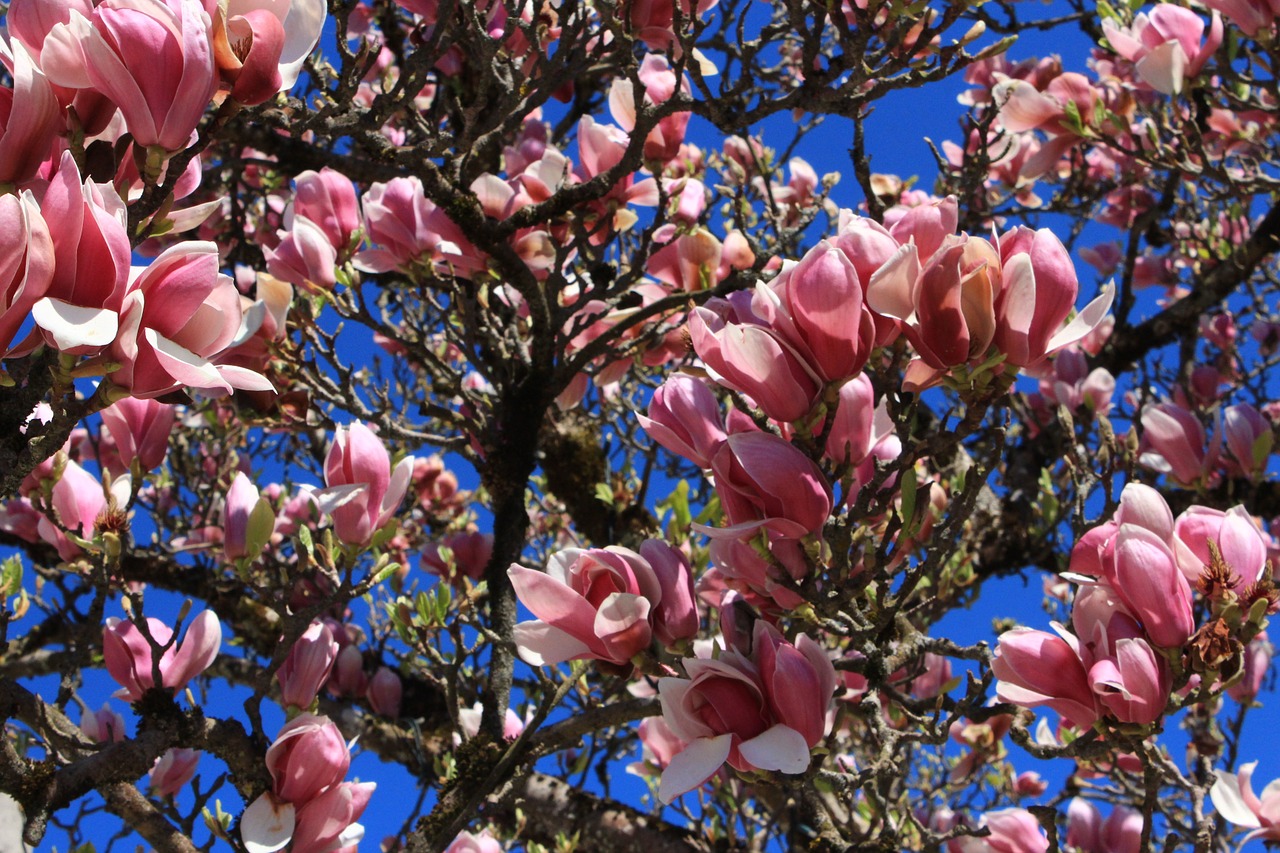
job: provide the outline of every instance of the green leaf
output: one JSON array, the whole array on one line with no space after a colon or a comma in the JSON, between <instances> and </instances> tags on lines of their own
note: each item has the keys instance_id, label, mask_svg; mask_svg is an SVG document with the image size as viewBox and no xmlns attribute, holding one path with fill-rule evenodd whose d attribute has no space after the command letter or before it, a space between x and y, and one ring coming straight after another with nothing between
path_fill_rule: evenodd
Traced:
<instances>
[{"instance_id":1,"label":"green leaf","mask_svg":"<svg viewBox=\"0 0 1280 853\"><path fill-rule=\"evenodd\" d=\"M606 483L596 483L594 493L596 498L603 503L609 506L614 506L614 494L611 488Z\"/></svg>"}]
</instances>

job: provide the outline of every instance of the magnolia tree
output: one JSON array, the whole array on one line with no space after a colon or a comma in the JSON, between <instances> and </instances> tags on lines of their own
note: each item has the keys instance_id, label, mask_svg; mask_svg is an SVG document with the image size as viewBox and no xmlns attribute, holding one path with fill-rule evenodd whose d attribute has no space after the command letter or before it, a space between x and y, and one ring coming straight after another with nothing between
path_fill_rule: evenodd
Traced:
<instances>
[{"instance_id":1,"label":"magnolia tree","mask_svg":"<svg viewBox=\"0 0 1280 853\"><path fill-rule=\"evenodd\" d=\"M1267 692L1280 498L1272 452L1280 408L1278 81L1280 6L1253 0L1121 4L866 0L330 0L10 0L1 47L8 83L0 92L0 398L1 790L17 801L25 843L85 851L143 843L158 851L638 851L754 849L1017 851L1231 850L1247 839L1280 840L1280 786L1251 778L1270 745L1244 735ZM953 139L934 146L932 188L881 173L867 126L881 98L964 78ZM1010 617L962 642L955 617L996 584ZM1014 37L1047 30L1093 44L1090 55L1035 59Z\"/></svg>"}]
</instances>

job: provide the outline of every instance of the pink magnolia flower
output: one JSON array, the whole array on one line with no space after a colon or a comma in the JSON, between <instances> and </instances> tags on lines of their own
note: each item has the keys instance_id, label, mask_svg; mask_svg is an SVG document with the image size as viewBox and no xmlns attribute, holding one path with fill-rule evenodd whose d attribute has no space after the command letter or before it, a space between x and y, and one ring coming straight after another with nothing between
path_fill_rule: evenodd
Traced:
<instances>
[{"instance_id":1,"label":"pink magnolia flower","mask_svg":"<svg viewBox=\"0 0 1280 853\"><path fill-rule=\"evenodd\" d=\"M131 248L126 228L127 214L124 202L111 185L82 180L71 152L64 152L57 174L52 178L41 202L41 213L45 221L58 223L51 231L54 255L53 277L46 292L32 307L32 317L47 343L68 354L85 354L99 351L117 338L119 314L129 283Z\"/></svg>"},{"instance_id":2,"label":"pink magnolia flower","mask_svg":"<svg viewBox=\"0 0 1280 853\"><path fill-rule=\"evenodd\" d=\"M62 109L51 85L20 40L0 42L0 56L12 76L13 86L0 88L0 182L16 184L30 180L48 156L55 136L64 129Z\"/></svg>"},{"instance_id":3,"label":"pink magnolia flower","mask_svg":"<svg viewBox=\"0 0 1280 853\"><path fill-rule=\"evenodd\" d=\"M756 622L751 657L731 649L714 659L688 658L683 661L687 678L659 678L659 695L666 724L687 746L672 758L662 776L659 796L665 803L703 783L726 762L738 770L762 769L801 774L810 764L809 750L824 737L826 713L832 701L836 685L835 670L821 646L802 634L794 645L785 641L767 622Z\"/></svg>"},{"instance_id":4,"label":"pink magnolia flower","mask_svg":"<svg viewBox=\"0 0 1280 853\"><path fill-rule=\"evenodd\" d=\"M712 457L726 437L718 402L709 388L700 380L684 374L673 374L655 391L648 408L648 417L637 415L638 421L651 438L668 450L705 469L710 467Z\"/></svg>"},{"instance_id":5,"label":"pink magnolia flower","mask_svg":"<svg viewBox=\"0 0 1280 853\"><path fill-rule=\"evenodd\" d=\"M425 198L421 182L415 177L393 179L386 183L375 183L363 194L362 207L367 240L375 247L361 251L357 256L358 266L372 272L383 272L395 269L407 270L417 263L438 264L464 275L483 266L483 260L444 211Z\"/></svg>"},{"instance_id":6,"label":"pink magnolia flower","mask_svg":"<svg viewBox=\"0 0 1280 853\"><path fill-rule=\"evenodd\" d=\"M201 753L196 750L184 748L170 748L157 760L149 773L149 779L152 795L160 797L174 797L191 780L199 764Z\"/></svg>"},{"instance_id":7,"label":"pink magnolia flower","mask_svg":"<svg viewBox=\"0 0 1280 853\"><path fill-rule=\"evenodd\" d=\"M304 713L285 724L268 750L266 756L266 765L273 781L273 791L279 798L300 806L314 799L324 791L340 783L348 770L350 757L346 742L337 728L327 717Z\"/></svg>"},{"instance_id":8,"label":"pink magnolia flower","mask_svg":"<svg viewBox=\"0 0 1280 853\"><path fill-rule=\"evenodd\" d=\"M310 707L332 671L339 652L339 646L328 626L319 621L314 621L295 642L289 654L275 674L281 688L281 705L305 709Z\"/></svg>"},{"instance_id":9,"label":"pink magnolia flower","mask_svg":"<svg viewBox=\"0 0 1280 853\"><path fill-rule=\"evenodd\" d=\"M366 546L372 541L373 535L389 521L398 508L408 488L415 461L413 457L404 457L392 471L389 454L380 439L364 424L357 422L346 428L338 426L325 461L325 478L327 489L317 494L333 521L335 532L340 540L352 546Z\"/></svg>"},{"instance_id":10,"label":"pink magnolia flower","mask_svg":"<svg viewBox=\"0 0 1280 853\"><path fill-rule=\"evenodd\" d=\"M1000 281L1000 259L996 250L988 241L966 235L947 235L936 251L929 255L913 241L903 244L898 253L874 275L867 289L868 304L879 314L900 321L907 336L925 366L939 372L984 357L996 332L995 297Z\"/></svg>"},{"instance_id":11,"label":"pink magnolia flower","mask_svg":"<svg viewBox=\"0 0 1280 853\"><path fill-rule=\"evenodd\" d=\"M268 247L264 251L270 273L277 278L310 292L332 290L337 284L335 270L338 263L338 251L324 231L304 215L298 215L292 218L289 229L276 232L280 241L274 248Z\"/></svg>"},{"instance_id":12,"label":"pink magnolia flower","mask_svg":"<svg viewBox=\"0 0 1280 853\"><path fill-rule=\"evenodd\" d=\"M1269 422L1257 409L1246 403L1226 407L1223 416L1223 431L1227 447L1236 469L1246 477L1257 477L1264 472L1275 441L1275 434Z\"/></svg>"},{"instance_id":13,"label":"pink magnolia flower","mask_svg":"<svg viewBox=\"0 0 1280 853\"><path fill-rule=\"evenodd\" d=\"M648 648L655 637L667 645L693 637L698 625L690 569L682 554L660 540L646 540L638 553L617 545L602 549L565 549L549 558L546 574L514 564L507 570L519 600L538 618L516 625L515 639L522 658L534 665L551 665L573 659L595 659L623 665Z\"/></svg>"},{"instance_id":14,"label":"pink magnolia flower","mask_svg":"<svg viewBox=\"0 0 1280 853\"><path fill-rule=\"evenodd\" d=\"M1252 840L1280 841L1280 780L1274 780L1266 786L1260 797L1253 792L1251 778L1257 765L1255 761L1241 766L1238 774L1232 774L1222 770L1215 770L1217 779L1210 791L1212 802L1221 816L1231 823L1251 830L1241 842L1242 846Z\"/></svg>"},{"instance_id":15,"label":"pink magnolia flower","mask_svg":"<svg viewBox=\"0 0 1280 853\"><path fill-rule=\"evenodd\" d=\"M216 64L232 99L242 104L251 106L263 103L285 88L280 71L280 60L284 48L285 34L281 19L268 8L240 9L236 14L220 6L213 13L215 19L213 31Z\"/></svg>"},{"instance_id":16,"label":"pink magnolia flower","mask_svg":"<svg viewBox=\"0 0 1280 853\"><path fill-rule=\"evenodd\" d=\"M101 412L104 427L115 444L120 461L129 468L135 459L143 472L151 472L162 464L167 453L169 440L176 418L174 406L153 400L130 397L118 401Z\"/></svg>"},{"instance_id":17,"label":"pink magnolia flower","mask_svg":"<svg viewBox=\"0 0 1280 853\"><path fill-rule=\"evenodd\" d=\"M806 416L821 394L822 382L801 356L772 329L760 324L728 322L706 307L698 307L690 314L689 331L694 349L706 365L711 376L717 383L748 395L765 414L781 422L792 422Z\"/></svg>"},{"instance_id":18,"label":"pink magnolia flower","mask_svg":"<svg viewBox=\"0 0 1280 853\"><path fill-rule=\"evenodd\" d=\"M1001 282L995 306L997 324L994 343L1010 364L1024 368L1037 366L1049 355L1082 339L1098 326L1110 308L1114 291L1109 287L1067 324L1066 318L1074 309L1078 286L1074 266L1065 248L1055 235L1047 229L1033 230L1021 227L1000 236Z\"/></svg>"},{"instance_id":19,"label":"pink magnolia flower","mask_svg":"<svg viewBox=\"0 0 1280 853\"><path fill-rule=\"evenodd\" d=\"M644 89L641 99L643 105L649 107L666 102L674 95L678 87L687 93L690 89L688 81L678 81L666 57L656 53L649 53L644 57L637 75ZM673 113L661 119L645 138L643 156L646 162L667 163L678 155L691 114L687 111ZM615 79L610 90L608 100L611 113L615 121L629 134L634 130L636 121L636 101L632 81L621 77Z\"/></svg>"},{"instance_id":20,"label":"pink magnolia flower","mask_svg":"<svg viewBox=\"0 0 1280 853\"><path fill-rule=\"evenodd\" d=\"M1015 628L1000 635L991 670L997 679L997 695L1001 700L1029 708L1048 706L1057 712L1066 722L1079 729L1088 729L1100 715L1097 700L1079 655L1077 638L1055 625L1058 636L1024 627Z\"/></svg>"},{"instance_id":21,"label":"pink magnolia flower","mask_svg":"<svg viewBox=\"0 0 1280 853\"><path fill-rule=\"evenodd\" d=\"M492 556L494 535L471 531L447 535L438 543L429 543L423 548L421 566L429 572L458 584L463 576L477 582L481 580ZM440 548L448 548L452 555L450 561L446 561Z\"/></svg>"},{"instance_id":22,"label":"pink magnolia flower","mask_svg":"<svg viewBox=\"0 0 1280 853\"><path fill-rule=\"evenodd\" d=\"M1196 582L1210 562L1209 542L1214 543L1223 559L1239 579L1234 588L1238 593L1256 582L1264 570L1267 560L1267 544L1249 512L1241 505L1224 512L1204 506L1192 506L1179 515L1174 525L1174 535L1171 543L1180 569L1189 582Z\"/></svg>"},{"instance_id":23,"label":"pink magnolia flower","mask_svg":"<svg viewBox=\"0 0 1280 853\"><path fill-rule=\"evenodd\" d=\"M295 192L292 210L292 216L305 218L317 226L340 255L349 246L356 232L361 228L360 211L353 184L350 179L338 172L326 167L317 172L308 170L295 177Z\"/></svg>"},{"instance_id":24,"label":"pink magnolia flower","mask_svg":"<svg viewBox=\"0 0 1280 853\"><path fill-rule=\"evenodd\" d=\"M979 820L979 827L990 829L990 834L981 838L969 837L956 839L948 844L951 853L1045 853L1049 848L1048 840L1035 817L1025 809L1011 808L985 813Z\"/></svg>"},{"instance_id":25,"label":"pink magnolia flower","mask_svg":"<svg viewBox=\"0 0 1280 853\"><path fill-rule=\"evenodd\" d=\"M82 554L81 548L72 542L61 530L62 526L87 540L94 539L96 521L108 504L102 484L99 480L74 461L68 461L52 490L51 505L60 523L60 527L44 516L40 516L37 527L39 537L56 548L61 559L71 561Z\"/></svg>"},{"instance_id":26,"label":"pink magnolia flower","mask_svg":"<svg viewBox=\"0 0 1280 853\"><path fill-rule=\"evenodd\" d=\"M1140 420L1143 428L1139 461L1146 467L1169 476L1182 485L1193 485L1215 469L1220 452L1221 436L1216 430L1206 443L1205 429L1197 417L1191 412L1173 403L1163 403L1143 408Z\"/></svg>"},{"instance_id":27,"label":"pink magnolia flower","mask_svg":"<svg viewBox=\"0 0 1280 853\"><path fill-rule=\"evenodd\" d=\"M731 526L724 533L736 536L752 528L766 527L782 536L796 539L821 532L832 509L832 496L830 487L821 471L811 460L785 440L770 434L756 431L729 435L711 461L717 491L727 520Z\"/></svg>"},{"instance_id":28,"label":"pink magnolia flower","mask_svg":"<svg viewBox=\"0 0 1280 853\"><path fill-rule=\"evenodd\" d=\"M24 192L0 196L0 354L7 353L14 336L30 315L34 306L45 294L53 280L55 255L53 238L31 191Z\"/></svg>"},{"instance_id":29,"label":"pink magnolia flower","mask_svg":"<svg viewBox=\"0 0 1280 853\"><path fill-rule=\"evenodd\" d=\"M1139 13L1130 27L1121 27L1109 19L1103 21L1103 31L1113 50L1124 58L1134 63L1139 78L1153 89L1167 95L1175 95L1181 92L1184 81L1198 76L1206 61L1216 50L1223 37L1221 16L1214 10L1208 36L1202 44L1205 26L1202 18L1188 9L1165 2L1155 6L1150 13Z\"/></svg>"},{"instance_id":30,"label":"pink magnolia flower","mask_svg":"<svg viewBox=\"0 0 1280 853\"><path fill-rule=\"evenodd\" d=\"M209 392L229 393L234 389L273 391L273 386L261 375L244 368L216 363L216 357L235 343L243 325L240 295L229 277L218 272L219 258L217 246L211 242L182 242L169 247L146 268L135 268L136 276L122 306L119 335L111 346L111 358L122 366L111 374L112 381L139 397L157 397L182 386Z\"/></svg>"},{"instance_id":31,"label":"pink magnolia flower","mask_svg":"<svg viewBox=\"0 0 1280 853\"><path fill-rule=\"evenodd\" d=\"M217 87L210 19L198 0L106 0L94 9L92 25L82 40L87 78L92 85L119 106L136 144L149 148L156 146L171 154L186 147ZM79 13L72 11L73 25Z\"/></svg>"},{"instance_id":32,"label":"pink magnolia flower","mask_svg":"<svg viewBox=\"0 0 1280 853\"><path fill-rule=\"evenodd\" d=\"M222 636L220 623L212 611L204 610L193 618L182 641L176 642L162 654L158 666L161 682L155 683L152 648L137 626L131 621L109 618L104 629L104 661L109 673L122 687L115 695L130 702L137 702L147 690L156 687L179 691L213 662L220 648ZM172 629L158 619L147 618L147 626L152 639L162 647L173 637Z\"/></svg>"},{"instance_id":33,"label":"pink magnolia flower","mask_svg":"<svg viewBox=\"0 0 1280 853\"><path fill-rule=\"evenodd\" d=\"M1280 5L1272 0L1206 0L1205 6L1220 12L1250 37L1256 36L1259 31L1272 28L1280 14Z\"/></svg>"},{"instance_id":34,"label":"pink magnolia flower","mask_svg":"<svg viewBox=\"0 0 1280 853\"><path fill-rule=\"evenodd\" d=\"M799 355L811 372L827 382L840 382L858 374L865 365L876 340L876 330L873 315L863 302L863 288L856 268L843 251L823 240L796 264L787 268L769 284L757 287L752 303L753 312Z\"/></svg>"}]
</instances>

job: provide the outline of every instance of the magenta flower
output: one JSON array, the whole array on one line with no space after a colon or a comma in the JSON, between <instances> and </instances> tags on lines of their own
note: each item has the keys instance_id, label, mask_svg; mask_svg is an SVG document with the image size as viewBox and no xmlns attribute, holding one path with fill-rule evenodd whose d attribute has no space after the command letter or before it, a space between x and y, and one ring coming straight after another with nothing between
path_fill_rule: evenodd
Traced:
<instances>
[{"instance_id":1,"label":"magenta flower","mask_svg":"<svg viewBox=\"0 0 1280 853\"><path fill-rule=\"evenodd\" d=\"M655 391L648 408L648 417L637 415L638 421L652 439L668 450L705 469L710 467L712 457L726 438L718 401L704 382L684 374L673 374Z\"/></svg>"},{"instance_id":2,"label":"magenta flower","mask_svg":"<svg viewBox=\"0 0 1280 853\"><path fill-rule=\"evenodd\" d=\"M106 0L94 9L92 28L82 43L88 77L94 87L119 106L136 144L145 147L157 146L170 154L186 147L217 87L210 19L198 0Z\"/></svg>"},{"instance_id":3,"label":"magenta flower","mask_svg":"<svg viewBox=\"0 0 1280 853\"><path fill-rule=\"evenodd\" d=\"M275 526L275 514L268 500L260 497L259 491L243 472L238 472L227 493L224 510L223 550L227 559L233 561L246 558L253 560L258 558L270 541Z\"/></svg>"},{"instance_id":4,"label":"magenta flower","mask_svg":"<svg viewBox=\"0 0 1280 853\"><path fill-rule=\"evenodd\" d=\"M174 406L153 400L129 397L118 401L101 412L104 427L114 442L121 463L129 469L135 459L143 472L151 472L162 464L167 453L169 440L176 418Z\"/></svg>"},{"instance_id":5,"label":"magenta flower","mask_svg":"<svg viewBox=\"0 0 1280 853\"><path fill-rule=\"evenodd\" d=\"M315 620L295 642L289 654L275 674L281 688L281 705L304 709L310 707L332 671L339 652L339 646L328 626Z\"/></svg>"},{"instance_id":6,"label":"magenta flower","mask_svg":"<svg viewBox=\"0 0 1280 853\"><path fill-rule=\"evenodd\" d=\"M682 554L659 540L646 540L638 553L617 545L599 549L565 549L550 557L545 573L513 564L507 572L521 602L538 618L516 625L515 639L522 658L534 665L551 665L573 659L597 659L621 665L648 648L655 636L666 645L693 637L698 625L693 595L691 571Z\"/></svg>"},{"instance_id":7,"label":"magenta flower","mask_svg":"<svg viewBox=\"0 0 1280 853\"><path fill-rule=\"evenodd\" d=\"M134 622L112 618L108 619L104 631L104 661L109 673L122 687L115 695L130 702L137 702L147 690L156 687L179 691L212 664L220 648L222 636L221 626L213 611L204 610L193 618L182 641L175 643L163 653L159 662L160 684L154 681L152 648ZM172 639L172 629L158 619L148 618L147 623L152 639L162 647Z\"/></svg>"},{"instance_id":8,"label":"magenta flower","mask_svg":"<svg viewBox=\"0 0 1280 853\"><path fill-rule=\"evenodd\" d=\"M388 667L382 665L370 680L366 692L366 698L372 712L394 719L400 716L403 687L400 677Z\"/></svg>"},{"instance_id":9,"label":"magenta flower","mask_svg":"<svg viewBox=\"0 0 1280 853\"><path fill-rule=\"evenodd\" d=\"M1010 364L1020 367L1034 367L1055 352L1082 339L1100 324L1110 308L1114 291L1108 288L1069 324L1065 321L1074 308L1078 287L1074 266L1065 248L1055 235L1047 229L1033 230L1021 227L1000 236L999 245L1001 256L1001 285L996 301L997 328L994 343Z\"/></svg>"},{"instance_id":10,"label":"magenta flower","mask_svg":"<svg viewBox=\"0 0 1280 853\"><path fill-rule=\"evenodd\" d=\"M141 268L122 304L119 334L111 348L111 358L122 366L110 375L115 383L129 390L134 397L157 397L182 386L212 392L230 393L234 389L273 391L273 386L261 375L244 368L217 364L215 358L235 342L243 321L240 295L229 277L220 273L218 247L212 242L182 242L169 247L147 267Z\"/></svg>"},{"instance_id":11,"label":"magenta flower","mask_svg":"<svg viewBox=\"0 0 1280 853\"><path fill-rule=\"evenodd\" d=\"M715 487L731 529L764 526L785 537L796 539L821 532L832 509L832 492L820 469L806 456L786 441L774 435L758 431L729 435L712 460L711 467L715 477Z\"/></svg>"},{"instance_id":12,"label":"magenta flower","mask_svg":"<svg viewBox=\"0 0 1280 853\"><path fill-rule=\"evenodd\" d=\"M754 312L799 355L810 370L826 382L841 382L859 373L865 364L876 341L875 319L863 301L863 288L854 265L843 252L823 240L796 264L787 268L768 285L757 287L752 304Z\"/></svg>"},{"instance_id":13,"label":"magenta flower","mask_svg":"<svg viewBox=\"0 0 1280 853\"><path fill-rule=\"evenodd\" d=\"M325 460L325 478L327 489L316 494L333 521L334 530L340 540L349 545L359 547L368 546L376 532L388 523L398 508L407 490L415 461L413 457L403 458L392 471L389 454L381 441L366 425L357 422L348 427L338 427Z\"/></svg>"},{"instance_id":14,"label":"magenta flower","mask_svg":"<svg viewBox=\"0 0 1280 853\"><path fill-rule=\"evenodd\" d=\"M784 641L774 628L761 621L756 623L751 658L735 650L723 651L717 659L688 658L683 661L687 678L665 677L658 681L663 718L673 735L686 743L684 749L672 757L662 776L659 796L665 803L695 788L711 777L726 762L738 770L775 770L790 774L801 773L810 766L810 749L824 737L826 714L836 687L835 669L820 646L802 634L795 645Z\"/></svg>"},{"instance_id":15,"label":"magenta flower","mask_svg":"<svg viewBox=\"0 0 1280 853\"><path fill-rule=\"evenodd\" d=\"M1079 729L1087 729L1100 715L1096 698L1077 650L1078 639L1055 626L1060 636L1020 626L1000 635L991 670L997 679L997 695L1001 700L1029 708L1048 706L1057 712L1066 722Z\"/></svg>"},{"instance_id":16,"label":"magenta flower","mask_svg":"<svg viewBox=\"0 0 1280 853\"><path fill-rule=\"evenodd\" d=\"M748 395L765 414L781 422L793 422L805 416L820 396L823 383L794 348L783 340L779 334L766 326L753 323L728 322L707 308L698 306L690 315L689 330L694 349L706 365L713 379L720 384Z\"/></svg>"},{"instance_id":17,"label":"magenta flower","mask_svg":"<svg viewBox=\"0 0 1280 853\"><path fill-rule=\"evenodd\" d=\"M300 806L315 798L327 789L340 783L348 770L350 757L346 742L333 722L326 717L304 712L285 724L268 750L266 756L266 765L273 781L273 791L279 798Z\"/></svg>"},{"instance_id":18,"label":"magenta flower","mask_svg":"<svg viewBox=\"0 0 1280 853\"><path fill-rule=\"evenodd\" d=\"M72 155L64 152L57 174L52 178L41 202L41 213L46 222L57 222L57 228L51 230L55 261L52 279L44 297L34 304L31 315L47 343L68 354L86 354L100 351L116 338L119 327L119 314L129 282L131 248L126 228L126 205L111 185L82 180Z\"/></svg>"}]
</instances>

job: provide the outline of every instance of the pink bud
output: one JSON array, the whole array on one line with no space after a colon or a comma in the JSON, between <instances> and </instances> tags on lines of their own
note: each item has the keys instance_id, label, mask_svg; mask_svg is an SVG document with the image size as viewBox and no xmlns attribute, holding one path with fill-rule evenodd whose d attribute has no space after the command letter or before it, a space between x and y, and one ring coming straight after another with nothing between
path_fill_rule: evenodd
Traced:
<instances>
[{"instance_id":1,"label":"pink bud","mask_svg":"<svg viewBox=\"0 0 1280 853\"><path fill-rule=\"evenodd\" d=\"M1239 470L1247 477L1255 477L1265 471L1275 438L1271 425L1261 413L1251 405L1244 403L1231 406L1225 410L1223 418L1224 435L1229 452Z\"/></svg>"},{"instance_id":2,"label":"pink bud","mask_svg":"<svg viewBox=\"0 0 1280 853\"><path fill-rule=\"evenodd\" d=\"M156 761L149 774L150 785L154 796L161 797L174 797L190 781L196 770L201 756L200 751L184 748L170 748Z\"/></svg>"},{"instance_id":3,"label":"pink bud","mask_svg":"<svg viewBox=\"0 0 1280 853\"><path fill-rule=\"evenodd\" d=\"M339 647L327 625L317 620L296 640L287 658L277 671L276 676L281 686L281 704L287 707L292 706L303 709L310 707L319 691L328 679L339 653Z\"/></svg>"},{"instance_id":4,"label":"pink bud","mask_svg":"<svg viewBox=\"0 0 1280 853\"><path fill-rule=\"evenodd\" d=\"M124 740L126 736L125 722L120 714L112 709L105 703L98 711L94 712L85 711L81 716L80 728L90 740L99 743L110 743Z\"/></svg>"},{"instance_id":5,"label":"pink bud","mask_svg":"<svg viewBox=\"0 0 1280 853\"><path fill-rule=\"evenodd\" d=\"M429 543L423 548L422 567L429 572L458 584L465 577L477 582L481 580L492 555L493 545L493 535L472 531L448 535L439 543ZM439 551L442 546L452 551L452 568L445 560Z\"/></svg>"},{"instance_id":6,"label":"pink bud","mask_svg":"<svg viewBox=\"0 0 1280 853\"><path fill-rule=\"evenodd\" d=\"M871 451L872 428L875 417L874 389L869 377L860 373L841 387L834 420L826 444L826 458L838 464L849 464L857 467Z\"/></svg>"},{"instance_id":7,"label":"pink bud","mask_svg":"<svg viewBox=\"0 0 1280 853\"><path fill-rule=\"evenodd\" d=\"M711 467L710 459L726 437L717 400L702 381L684 374L673 374L655 392L648 407L648 417L637 415L640 424L652 438L668 450L685 458L704 469Z\"/></svg>"},{"instance_id":8,"label":"pink bud","mask_svg":"<svg viewBox=\"0 0 1280 853\"><path fill-rule=\"evenodd\" d=\"M1268 674L1274 650L1265 632L1260 632L1246 647L1243 654L1243 672L1239 680L1227 690L1228 695L1237 702L1243 704L1250 703L1259 695L1264 681Z\"/></svg>"},{"instance_id":9,"label":"pink bud","mask_svg":"<svg viewBox=\"0 0 1280 853\"><path fill-rule=\"evenodd\" d=\"M260 497L258 490L243 472L238 472L227 494L224 511L224 525L223 548L227 559L232 561L244 558L257 559L269 542L274 529L275 515L269 503Z\"/></svg>"},{"instance_id":10,"label":"pink bud","mask_svg":"<svg viewBox=\"0 0 1280 853\"><path fill-rule=\"evenodd\" d=\"M338 172L326 167L318 171L306 171L295 177L294 215L310 220L323 232L333 247L341 253L350 243L354 234L360 227L359 209L354 187L350 179Z\"/></svg>"},{"instance_id":11,"label":"pink bud","mask_svg":"<svg viewBox=\"0 0 1280 853\"><path fill-rule=\"evenodd\" d=\"M287 723L280 731L266 753L266 765L273 781L273 790L277 796L300 806L315 798L324 790L341 782L349 767L350 757L346 742L335 725L326 717L303 713Z\"/></svg>"},{"instance_id":12,"label":"pink bud","mask_svg":"<svg viewBox=\"0 0 1280 853\"><path fill-rule=\"evenodd\" d=\"M328 686L329 691L339 697L354 697L363 696L367 690L368 680L364 672L362 655L356 645L347 645L342 648L337 657Z\"/></svg>"},{"instance_id":13,"label":"pink bud","mask_svg":"<svg viewBox=\"0 0 1280 853\"><path fill-rule=\"evenodd\" d=\"M136 458L142 471L146 472L153 471L164 461L176 416L175 407L150 399L145 400L128 396L100 412L104 426L114 441L121 461L128 467Z\"/></svg>"},{"instance_id":14,"label":"pink bud","mask_svg":"<svg viewBox=\"0 0 1280 853\"><path fill-rule=\"evenodd\" d=\"M403 689L400 677L390 668L384 666L379 668L369 683L366 694L366 698L372 710L376 713L394 719L400 716Z\"/></svg>"},{"instance_id":15,"label":"pink bud","mask_svg":"<svg viewBox=\"0 0 1280 853\"><path fill-rule=\"evenodd\" d=\"M1049 706L1076 728L1087 729L1099 716L1095 697L1080 659L1074 648L1063 638L1029 628L1019 627L1000 635L992 670L998 680L997 695L1000 699L1028 708Z\"/></svg>"},{"instance_id":16,"label":"pink bud","mask_svg":"<svg viewBox=\"0 0 1280 853\"><path fill-rule=\"evenodd\" d=\"M693 639L700 627L693 586L692 571L685 556L680 550L661 540L647 538L640 546L639 555L651 566L661 591L660 598L650 610L656 639L664 646L670 648L680 641Z\"/></svg>"}]
</instances>

